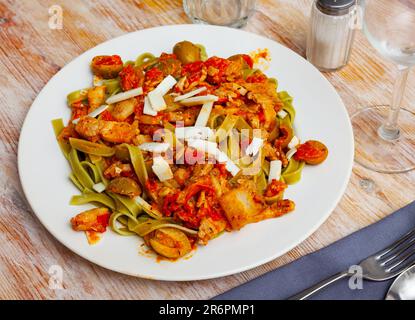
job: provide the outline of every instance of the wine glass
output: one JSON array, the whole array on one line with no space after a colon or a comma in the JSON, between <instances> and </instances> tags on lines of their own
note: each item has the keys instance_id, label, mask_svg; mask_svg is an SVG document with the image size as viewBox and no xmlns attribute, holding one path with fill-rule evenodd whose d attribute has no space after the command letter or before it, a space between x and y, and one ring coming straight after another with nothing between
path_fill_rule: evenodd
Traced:
<instances>
[{"instance_id":1,"label":"wine glass","mask_svg":"<svg viewBox=\"0 0 415 320\"><path fill-rule=\"evenodd\" d=\"M364 9L363 30L372 46L384 57L396 63L398 76L394 88L390 106L375 106L362 109L351 116L355 139L355 161L367 168L381 173L397 173L406 172L415 169L415 114L409 110L401 108L402 101L410 68L415 64L415 0L365 0L362 4Z\"/></svg>"}]
</instances>

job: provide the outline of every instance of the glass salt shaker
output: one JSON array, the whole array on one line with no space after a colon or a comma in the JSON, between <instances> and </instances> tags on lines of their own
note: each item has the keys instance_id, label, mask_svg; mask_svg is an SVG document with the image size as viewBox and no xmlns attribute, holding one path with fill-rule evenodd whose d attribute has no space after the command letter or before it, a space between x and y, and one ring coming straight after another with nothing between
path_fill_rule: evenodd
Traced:
<instances>
[{"instance_id":1,"label":"glass salt shaker","mask_svg":"<svg viewBox=\"0 0 415 320\"><path fill-rule=\"evenodd\" d=\"M336 71L346 65L349 60L354 36L355 26L357 19L357 5L356 0L316 0L313 4L311 13L310 24L307 40L307 48L306 53L307 59L321 71L326 72Z\"/></svg>"}]
</instances>

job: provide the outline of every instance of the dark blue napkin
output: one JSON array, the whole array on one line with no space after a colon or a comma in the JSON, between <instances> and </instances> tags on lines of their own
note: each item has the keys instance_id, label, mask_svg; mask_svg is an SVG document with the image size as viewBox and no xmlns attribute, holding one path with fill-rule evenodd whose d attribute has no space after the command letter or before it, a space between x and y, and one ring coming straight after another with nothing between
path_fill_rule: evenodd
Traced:
<instances>
[{"instance_id":1,"label":"dark blue napkin","mask_svg":"<svg viewBox=\"0 0 415 320\"><path fill-rule=\"evenodd\" d=\"M213 298L215 300L248 299L286 299L328 277L341 271L348 270L349 266L357 264L362 260L387 246L415 227L415 201L395 213L376 223L354 233L316 252L303 257L293 262L250 281ZM345 278L314 295L311 299L361 300L366 299L380 300L384 298L393 280L380 282L363 281L363 289L357 289L353 290L349 288L349 279Z\"/></svg>"}]
</instances>

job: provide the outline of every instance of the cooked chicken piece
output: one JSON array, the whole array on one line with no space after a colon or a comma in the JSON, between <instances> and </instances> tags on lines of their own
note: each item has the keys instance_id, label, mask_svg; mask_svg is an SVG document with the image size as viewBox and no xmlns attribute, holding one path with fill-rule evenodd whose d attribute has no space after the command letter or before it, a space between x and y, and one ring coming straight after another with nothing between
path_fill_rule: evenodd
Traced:
<instances>
[{"instance_id":1,"label":"cooked chicken piece","mask_svg":"<svg viewBox=\"0 0 415 320\"><path fill-rule=\"evenodd\" d=\"M265 219L278 217L288 213L294 210L295 208L295 204L293 201L286 199L282 199L284 200L279 200L271 205L266 207L265 209L256 215L252 216L249 223L257 222Z\"/></svg>"},{"instance_id":2,"label":"cooked chicken piece","mask_svg":"<svg viewBox=\"0 0 415 320\"><path fill-rule=\"evenodd\" d=\"M100 136L99 137L100 129L100 121L94 118L90 117L82 117L76 125L75 128L76 132L82 137L86 139L94 142L99 140Z\"/></svg>"},{"instance_id":3,"label":"cooked chicken piece","mask_svg":"<svg viewBox=\"0 0 415 320\"><path fill-rule=\"evenodd\" d=\"M221 206L225 213L226 217L234 230L238 230L247 224L251 222L251 218L256 216L262 211L263 207L261 203L254 201L254 192L247 190L243 187L239 187L228 192L223 195L219 200Z\"/></svg>"},{"instance_id":4,"label":"cooked chicken piece","mask_svg":"<svg viewBox=\"0 0 415 320\"><path fill-rule=\"evenodd\" d=\"M88 231L105 232L109 222L110 212L108 208L93 208L95 209L88 210L80 213L71 219L72 228L76 231Z\"/></svg>"},{"instance_id":5,"label":"cooked chicken piece","mask_svg":"<svg viewBox=\"0 0 415 320\"><path fill-rule=\"evenodd\" d=\"M214 165L209 163L205 164L200 164L198 163L194 165L194 166L191 178L192 181L195 181L204 176L208 174L214 167Z\"/></svg>"},{"instance_id":6,"label":"cooked chicken piece","mask_svg":"<svg viewBox=\"0 0 415 320\"><path fill-rule=\"evenodd\" d=\"M106 88L105 86L98 86L88 90L88 95L87 95L89 106L89 108L88 113L89 113L96 109L103 104L105 100Z\"/></svg>"},{"instance_id":7,"label":"cooked chicken piece","mask_svg":"<svg viewBox=\"0 0 415 320\"><path fill-rule=\"evenodd\" d=\"M199 243L207 245L208 241L214 238L220 233L225 230L227 224L225 220L214 220L210 217L206 217L201 220L198 233Z\"/></svg>"},{"instance_id":8,"label":"cooked chicken piece","mask_svg":"<svg viewBox=\"0 0 415 320\"><path fill-rule=\"evenodd\" d=\"M100 134L103 140L114 143L130 143L137 134L137 130L131 125L127 123L122 122L108 121L104 121L100 120Z\"/></svg>"},{"instance_id":9,"label":"cooked chicken piece","mask_svg":"<svg viewBox=\"0 0 415 320\"><path fill-rule=\"evenodd\" d=\"M216 168L214 168L210 173L211 183L217 197L221 197L223 193L227 192L229 188L228 189L228 185L226 177L220 173L220 171Z\"/></svg>"},{"instance_id":10,"label":"cooked chicken piece","mask_svg":"<svg viewBox=\"0 0 415 320\"><path fill-rule=\"evenodd\" d=\"M114 143L130 143L133 138L137 136L138 130L134 126L127 123L121 122L100 120L90 117L82 117L77 124L75 128L76 132L84 138L91 141L97 141L101 138L106 141Z\"/></svg>"},{"instance_id":11,"label":"cooked chicken piece","mask_svg":"<svg viewBox=\"0 0 415 320\"><path fill-rule=\"evenodd\" d=\"M200 111L200 108L187 108L184 110L178 110L173 112L161 113L159 114L164 115L165 115L167 121L172 122L177 122L182 121L184 122L184 126L191 126L195 124L196 120L197 117Z\"/></svg>"},{"instance_id":12,"label":"cooked chicken piece","mask_svg":"<svg viewBox=\"0 0 415 320\"><path fill-rule=\"evenodd\" d=\"M178 168L174 173L174 178L177 182L179 185L183 186L189 178L191 174L190 171L184 168Z\"/></svg>"},{"instance_id":13,"label":"cooked chicken piece","mask_svg":"<svg viewBox=\"0 0 415 320\"><path fill-rule=\"evenodd\" d=\"M240 186L224 194L219 200L221 206L225 213L226 217L234 230L238 230L247 224L257 222L266 219L280 216L294 210L295 206L291 200L279 200L276 202L269 206L265 205L258 197L254 190L255 184L247 185L249 184L241 184Z\"/></svg>"},{"instance_id":14,"label":"cooked chicken piece","mask_svg":"<svg viewBox=\"0 0 415 320\"><path fill-rule=\"evenodd\" d=\"M75 137L75 139L78 135L76 131L75 130L75 125L71 123L69 125L63 128L58 137L58 140L61 141L67 140L72 137Z\"/></svg>"},{"instance_id":15,"label":"cooked chicken piece","mask_svg":"<svg viewBox=\"0 0 415 320\"><path fill-rule=\"evenodd\" d=\"M149 125L162 125L162 117L157 116L153 116L142 114L144 115L139 115L137 118L140 124Z\"/></svg>"},{"instance_id":16,"label":"cooked chicken piece","mask_svg":"<svg viewBox=\"0 0 415 320\"><path fill-rule=\"evenodd\" d=\"M135 108L137 104L137 100L135 98L131 98L131 99L126 100L116 103L111 113L113 118L118 121L125 121L128 117L134 113Z\"/></svg>"},{"instance_id":17,"label":"cooked chicken piece","mask_svg":"<svg viewBox=\"0 0 415 320\"><path fill-rule=\"evenodd\" d=\"M247 97L257 103L261 105L263 109L265 121L264 126L265 129L273 129L276 123L276 113L275 106L279 104L280 102L277 92L276 84L267 81L260 83L246 83L243 85L248 91Z\"/></svg>"},{"instance_id":18,"label":"cooked chicken piece","mask_svg":"<svg viewBox=\"0 0 415 320\"><path fill-rule=\"evenodd\" d=\"M116 162L112 164L104 171L104 176L108 179L119 177L123 175L128 175L132 173L133 171L132 167L129 163L125 164L120 162Z\"/></svg>"},{"instance_id":19,"label":"cooked chicken piece","mask_svg":"<svg viewBox=\"0 0 415 320\"><path fill-rule=\"evenodd\" d=\"M234 81L237 79L238 79L242 78L243 68L243 62L240 60L235 60L237 61L232 61L226 69L225 73L227 81Z\"/></svg>"}]
</instances>

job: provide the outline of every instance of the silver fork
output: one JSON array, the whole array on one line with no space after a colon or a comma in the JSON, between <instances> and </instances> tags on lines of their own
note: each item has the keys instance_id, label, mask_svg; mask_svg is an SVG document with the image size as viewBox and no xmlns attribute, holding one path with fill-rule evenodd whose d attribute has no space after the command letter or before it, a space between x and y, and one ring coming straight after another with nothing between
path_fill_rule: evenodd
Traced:
<instances>
[{"instance_id":1,"label":"silver fork","mask_svg":"<svg viewBox=\"0 0 415 320\"><path fill-rule=\"evenodd\" d=\"M360 262L359 265L362 269L363 273L363 279L374 281L384 281L393 278L397 276L414 263L414 261L410 258L415 255L415 249L411 248L415 243L415 229L413 229L391 245ZM322 289L343 278L354 275L354 273L349 273L349 271L343 271L328 278L292 297L288 300L304 300Z\"/></svg>"}]
</instances>

